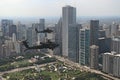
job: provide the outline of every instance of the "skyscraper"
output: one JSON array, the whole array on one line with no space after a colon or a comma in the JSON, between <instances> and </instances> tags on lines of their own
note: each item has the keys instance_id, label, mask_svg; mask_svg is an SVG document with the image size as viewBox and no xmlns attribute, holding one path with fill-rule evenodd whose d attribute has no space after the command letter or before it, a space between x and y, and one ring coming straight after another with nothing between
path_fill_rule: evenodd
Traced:
<instances>
[{"instance_id":1,"label":"skyscraper","mask_svg":"<svg viewBox=\"0 0 120 80\"><path fill-rule=\"evenodd\" d=\"M27 33L26 29L26 25L22 24L19 22L17 26L17 40L21 40L26 39Z\"/></svg>"},{"instance_id":2,"label":"skyscraper","mask_svg":"<svg viewBox=\"0 0 120 80\"><path fill-rule=\"evenodd\" d=\"M120 54L120 37L113 37L112 39L112 43L111 50L117 52L115 53Z\"/></svg>"},{"instance_id":3,"label":"skyscraper","mask_svg":"<svg viewBox=\"0 0 120 80\"><path fill-rule=\"evenodd\" d=\"M40 23L39 30L41 30L45 29L45 19L40 19L39 25Z\"/></svg>"},{"instance_id":4,"label":"skyscraper","mask_svg":"<svg viewBox=\"0 0 120 80\"><path fill-rule=\"evenodd\" d=\"M90 30L88 29L80 29L79 34L79 63L82 65L89 65L89 61L90 59L89 60L90 56L90 52L89 48L90 44Z\"/></svg>"},{"instance_id":5,"label":"skyscraper","mask_svg":"<svg viewBox=\"0 0 120 80\"><path fill-rule=\"evenodd\" d=\"M69 42L68 44L69 41L69 37L71 37L67 35L69 35L69 26L75 24L76 24L76 8L70 6L66 6L62 8L62 55L66 57L68 57L69 52L68 51ZM72 43L71 42L71 44L72 44Z\"/></svg>"},{"instance_id":6,"label":"skyscraper","mask_svg":"<svg viewBox=\"0 0 120 80\"><path fill-rule=\"evenodd\" d=\"M90 23L90 45L98 45L98 36L99 24L99 20L91 20Z\"/></svg>"},{"instance_id":7,"label":"skyscraper","mask_svg":"<svg viewBox=\"0 0 120 80\"><path fill-rule=\"evenodd\" d=\"M27 38L30 46L36 45L37 43L36 44L37 40L37 36L34 28L33 27L29 27L27 30Z\"/></svg>"},{"instance_id":8,"label":"skyscraper","mask_svg":"<svg viewBox=\"0 0 120 80\"><path fill-rule=\"evenodd\" d=\"M4 37L5 36L9 36L9 28L12 24L13 26L13 21L12 20L4 19L1 21L1 25Z\"/></svg>"},{"instance_id":9,"label":"skyscraper","mask_svg":"<svg viewBox=\"0 0 120 80\"><path fill-rule=\"evenodd\" d=\"M95 45L91 45L93 46L90 46L90 68L97 69L98 69L98 57L99 47Z\"/></svg>"},{"instance_id":10,"label":"skyscraper","mask_svg":"<svg viewBox=\"0 0 120 80\"><path fill-rule=\"evenodd\" d=\"M10 25L9 30L9 37L12 37L13 33L17 34L17 29L16 25Z\"/></svg>"},{"instance_id":11,"label":"skyscraper","mask_svg":"<svg viewBox=\"0 0 120 80\"><path fill-rule=\"evenodd\" d=\"M77 31L76 16L76 8L70 6L66 6L62 8L62 55L65 57L67 57L71 60L75 62L77 61Z\"/></svg>"},{"instance_id":12,"label":"skyscraper","mask_svg":"<svg viewBox=\"0 0 120 80\"><path fill-rule=\"evenodd\" d=\"M62 18L60 18L58 22L55 26L55 34L56 32L55 37L55 42L59 44L59 45L55 50L55 54L60 55L62 55Z\"/></svg>"},{"instance_id":13,"label":"skyscraper","mask_svg":"<svg viewBox=\"0 0 120 80\"><path fill-rule=\"evenodd\" d=\"M107 73L111 73L112 75L113 71L113 62L114 54L117 54L115 52L107 53L109 52L103 54L103 71Z\"/></svg>"}]
</instances>

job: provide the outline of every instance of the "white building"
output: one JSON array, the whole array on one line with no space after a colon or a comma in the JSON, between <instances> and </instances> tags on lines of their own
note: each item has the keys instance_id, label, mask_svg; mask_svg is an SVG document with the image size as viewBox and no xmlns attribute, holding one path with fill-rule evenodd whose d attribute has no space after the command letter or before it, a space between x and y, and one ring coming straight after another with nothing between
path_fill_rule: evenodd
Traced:
<instances>
[{"instance_id":1,"label":"white building","mask_svg":"<svg viewBox=\"0 0 120 80\"><path fill-rule=\"evenodd\" d=\"M116 54L116 52L112 52L110 53L104 53L103 56L103 71L109 74L111 74L117 77L120 77L120 54Z\"/></svg>"},{"instance_id":2,"label":"white building","mask_svg":"<svg viewBox=\"0 0 120 80\"><path fill-rule=\"evenodd\" d=\"M120 37L113 37L112 40L112 47L111 45L112 51L113 51L117 53L118 54L120 54Z\"/></svg>"}]
</instances>

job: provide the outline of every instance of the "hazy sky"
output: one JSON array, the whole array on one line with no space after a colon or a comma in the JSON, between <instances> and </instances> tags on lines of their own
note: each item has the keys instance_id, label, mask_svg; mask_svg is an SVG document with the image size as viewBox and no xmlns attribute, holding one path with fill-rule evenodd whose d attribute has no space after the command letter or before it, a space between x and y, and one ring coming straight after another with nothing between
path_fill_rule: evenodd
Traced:
<instances>
[{"instance_id":1,"label":"hazy sky","mask_svg":"<svg viewBox=\"0 0 120 80\"><path fill-rule=\"evenodd\" d=\"M62 12L62 7L66 5L71 5L77 8L77 16L120 16L120 0L0 0L0 17L4 16L11 17L22 17L20 16L25 17L43 17L56 16L60 17Z\"/></svg>"}]
</instances>

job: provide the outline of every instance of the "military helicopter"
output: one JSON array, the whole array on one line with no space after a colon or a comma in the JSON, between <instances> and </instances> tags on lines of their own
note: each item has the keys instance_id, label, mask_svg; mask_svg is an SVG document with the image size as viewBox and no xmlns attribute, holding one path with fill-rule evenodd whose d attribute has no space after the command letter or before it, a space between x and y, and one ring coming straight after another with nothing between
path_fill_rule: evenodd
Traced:
<instances>
[{"instance_id":1,"label":"military helicopter","mask_svg":"<svg viewBox=\"0 0 120 80\"><path fill-rule=\"evenodd\" d=\"M31 46L29 46L27 40L23 41L22 40L23 45L27 48L25 51L31 49L49 49L53 50L60 45L54 42L52 42L49 40L46 42L40 42L40 45L34 46L29 47Z\"/></svg>"},{"instance_id":2,"label":"military helicopter","mask_svg":"<svg viewBox=\"0 0 120 80\"><path fill-rule=\"evenodd\" d=\"M51 30L48 28L42 31L38 31L36 27L35 30L37 33L52 33L54 31L52 30Z\"/></svg>"}]
</instances>

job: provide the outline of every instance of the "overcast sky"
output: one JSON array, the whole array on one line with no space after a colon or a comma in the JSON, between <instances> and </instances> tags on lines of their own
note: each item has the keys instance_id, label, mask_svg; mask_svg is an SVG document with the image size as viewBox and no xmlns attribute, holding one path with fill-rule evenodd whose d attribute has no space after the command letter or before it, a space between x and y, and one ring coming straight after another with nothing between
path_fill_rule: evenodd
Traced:
<instances>
[{"instance_id":1,"label":"overcast sky","mask_svg":"<svg viewBox=\"0 0 120 80\"><path fill-rule=\"evenodd\" d=\"M53 17L53 16L57 17L56 16L60 17L62 12L62 7L66 5L70 5L76 7L77 9L77 16L120 16L120 0L0 0L0 17L7 17L5 16L10 17L22 17L20 16L25 17L50 17L48 16Z\"/></svg>"}]
</instances>

